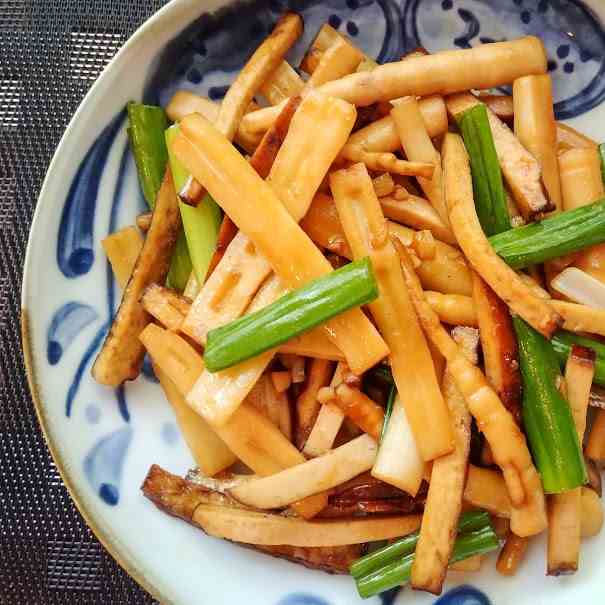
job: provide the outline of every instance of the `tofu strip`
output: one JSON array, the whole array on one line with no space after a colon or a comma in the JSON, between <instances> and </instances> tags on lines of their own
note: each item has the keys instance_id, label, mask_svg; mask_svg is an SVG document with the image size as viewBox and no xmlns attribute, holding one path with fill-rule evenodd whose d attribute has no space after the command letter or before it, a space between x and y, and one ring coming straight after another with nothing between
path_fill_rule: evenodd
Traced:
<instances>
[{"instance_id":1,"label":"tofu strip","mask_svg":"<svg viewBox=\"0 0 605 605\"><path fill-rule=\"evenodd\" d=\"M462 498L465 485L470 444L470 425L471 419L464 400L457 388L450 374L446 371L443 383L444 396L449 408L453 423L455 442L454 450L449 454L436 459L433 463L418 543L416 547L416 556L412 566L411 581L413 588L424 590L437 594L441 592L454 542L457 534L457 525L462 506Z\"/></svg>"},{"instance_id":2,"label":"tofu strip","mask_svg":"<svg viewBox=\"0 0 605 605\"><path fill-rule=\"evenodd\" d=\"M475 418L491 447L495 462L501 467L513 507L511 514L511 529L519 536L534 535L544 530L547 524L546 517L545 499L540 478L535 468L523 434L481 371L473 366L442 326L438 318L426 301L407 252L403 246L395 241L401 260L406 283L424 331L447 361L450 374L465 400L470 412Z\"/></svg>"},{"instance_id":3,"label":"tofu strip","mask_svg":"<svg viewBox=\"0 0 605 605\"><path fill-rule=\"evenodd\" d=\"M510 83L522 76L547 73L547 63L544 48L540 40L534 37L526 37L514 41L486 44L470 49L444 51L437 54L407 58L401 61L380 65L371 71L359 72L325 84L319 89L327 95L343 99L357 106L366 106L379 101L388 101L409 95L424 96L435 94L444 95L472 89L486 89ZM242 121L242 125L251 132L261 132L267 129L277 116L277 112L271 107L247 114Z\"/></svg>"},{"instance_id":4,"label":"tofu strip","mask_svg":"<svg viewBox=\"0 0 605 605\"><path fill-rule=\"evenodd\" d=\"M141 296L149 284L164 282L169 269L172 254L181 226L181 219L171 173L167 170L157 197L150 228L123 295L121 303L108 334L92 368L93 378L99 383L115 387L126 381L135 379L138 375L143 362L145 350L138 337L151 318L140 301Z\"/></svg>"},{"instance_id":5,"label":"tofu strip","mask_svg":"<svg viewBox=\"0 0 605 605\"><path fill-rule=\"evenodd\" d=\"M484 234L478 219L475 208L468 156L461 138L454 134L448 134L443 145L444 178L446 197L452 228L460 246L472 266L494 291L511 309L546 337L550 338L562 321L560 316L545 300L538 297L504 261L497 256Z\"/></svg>"},{"instance_id":6,"label":"tofu strip","mask_svg":"<svg viewBox=\"0 0 605 605\"><path fill-rule=\"evenodd\" d=\"M259 252L264 255L287 288L294 289L332 270L331 266L295 221L270 185L261 180L237 150L207 121L201 116L193 115L184 119L181 124L182 135L175 139L173 150L179 159L208 190L244 233L249 236ZM376 330L359 309L353 309L327 322L325 327L334 343L342 350L353 372L360 374L383 358L388 352L388 348ZM351 109L353 123L355 112Z\"/></svg>"},{"instance_id":7,"label":"tofu strip","mask_svg":"<svg viewBox=\"0 0 605 605\"><path fill-rule=\"evenodd\" d=\"M452 451L453 436L449 414L441 393L430 352L407 291L396 250L389 238L387 225L370 178L364 164L356 164L350 168L332 173L330 183L341 222L355 259L370 256L379 289L379 298L369 305L372 314L390 349L389 359L399 395L404 406L418 447L423 459L427 462Z\"/></svg>"}]
</instances>

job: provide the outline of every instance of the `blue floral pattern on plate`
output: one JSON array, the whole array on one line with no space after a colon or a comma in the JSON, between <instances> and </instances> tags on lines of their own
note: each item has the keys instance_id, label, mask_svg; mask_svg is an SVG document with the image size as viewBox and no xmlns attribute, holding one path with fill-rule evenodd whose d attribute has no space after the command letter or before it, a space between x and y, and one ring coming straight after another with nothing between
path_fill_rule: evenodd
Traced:
<instances>
[{"instance_id":1,"label":"blue floral pattern on plate","mask_svg":"<svg viewBox=\"0 0 605 605\"><path fill-rule=\"evenodd\" d=\"M306 31L289 56L293 64L297 64L320 26L325 22L349 36L367 53L382 62L394 60L420 45L431 51L454 47L466 48L528 34L541 35L549 54L549 69L555 82L557 118L562 119L578 116L600 104L605 97L605 34L595 14L579 0L502 0L490 2L473 0L263 0L252 4L236 4L212 14L203 15L174 38L158 55L155 72L148 74L144 101L165 104L176 89L185 88L219 101L223 97L235 75L284 10L291 9L303 14ZM61 273L71 280L83 278L95 264L94 242L118 227L118 210L124 201L124 182L136 177L128 145L122 149L108 225L99 225L96 219L99 190L108 157L125 127L125 114L122 110L106 127L85 155L70 187L62 212L57 238L56 260ZM47 358L50 365L64 364L65 353L78 335L89 334L89 342L76 367L66 395L65 414L69 418L77 401L80 384L105 336L116 307L116 288L110 266L106 263L106 316L102 319L90 305L69 300L55 312L47 331ZM119 506L122 471L135 428L131 425L125 387L115 389L115 399L122 426L98 437L82 463L89 485L104 503L110 506ZM489 605L489 598L471 586L460 586L434 602L441 605ZM293 593L280 600L278 605L330 605L323 597L305 593ZM175 442L174 424L164 423L161 429L162 438L168 446ZM99 424L100 412L94 404L89 404L85 412L91 426ZM383 605L394 604L399 588L380 595ZM143 367L143 377L157 383L148 360ZM91 337L87 328L100 321Z\"/></svg>"}]
</instances>

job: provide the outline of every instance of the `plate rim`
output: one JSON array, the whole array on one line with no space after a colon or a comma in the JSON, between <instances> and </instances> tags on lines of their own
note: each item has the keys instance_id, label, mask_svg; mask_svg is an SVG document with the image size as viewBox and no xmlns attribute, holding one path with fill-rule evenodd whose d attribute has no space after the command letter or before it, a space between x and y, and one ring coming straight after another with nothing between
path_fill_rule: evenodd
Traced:
<instances>
[{"instance_id":1,"label":"plate rim","mask_svg":"<svg viewBox=\"0 0 605 605\"><path fill-rule=\"evenodd\" d=\"M171 605L176 603L155 584L148 580L142 565L120 548L108 528L104 528L96 522L94 513L80 496L75 482L71 478L53 441L53 432L39 393L33 350L28 307L34 240L33 235L40 220L41 210L41 203L48 194L49 185L54 175L55 167L67 144L73 130L84 109L102 86L108 75L121 60L123 56L129 53L155 24L175 13L184 0L170 0L167 4L148 17L132 34L108 63L80 102L67 127L62 135L49 164L37 199L30 227L24 260L21 284L20 334L23 359L28 386L40 428L47 448L72 501L81 516L96 538L119 566L159 603Z\"/></svg>"}]
</instances>

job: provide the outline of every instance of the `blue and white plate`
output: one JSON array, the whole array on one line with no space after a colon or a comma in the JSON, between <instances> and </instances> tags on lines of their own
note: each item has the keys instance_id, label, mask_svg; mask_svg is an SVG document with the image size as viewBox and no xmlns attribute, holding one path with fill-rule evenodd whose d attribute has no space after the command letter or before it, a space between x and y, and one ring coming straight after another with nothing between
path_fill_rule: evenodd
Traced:
<instances>
[{"instance_id":1,"label":"blue and white plate","mask_svg":"<svg viewBox=\"0 0 605 605\"><path fill-rule=\"evenodd\" d=\"M126 136L124 107L131 98L165 103L177 88L187 88L220 100L239 69L286 7L303 13L306 32L290 57L297 62L322 23L328 21L381 61L391 60L422 44L431 51L455 47L463 48L531 33L540 35L546 44L555 85L557 115L597 139L605 139L605 32L605 6L602 1L558 0L272 0L233 5L222 0L173 0L135 33L96 82L75 115L56 152L42 190L31 231L23 285L23 342L31 389L52 454L76 504L100 540L127 571L163 603L193 604L302 605L350 605L359 601L351 579L314 571L212 538L158 511L138 490L151 463L155 463L182 475L193 463L150 368L136 381L114 391L93 382L89 370L121 297L99 243L104 235L131 223L144 206ZM581 571L572 578L544 578L544 545L536 541L522 570L512 580L497 576L491 559L479 574L450 573L447 588L466 583L437 601L449 605L518 605L604 603L605 536L583 543ZM404 591L387 595L373 602L426 604L436 601L431 595Z\"/></svg>"}]
</instances>

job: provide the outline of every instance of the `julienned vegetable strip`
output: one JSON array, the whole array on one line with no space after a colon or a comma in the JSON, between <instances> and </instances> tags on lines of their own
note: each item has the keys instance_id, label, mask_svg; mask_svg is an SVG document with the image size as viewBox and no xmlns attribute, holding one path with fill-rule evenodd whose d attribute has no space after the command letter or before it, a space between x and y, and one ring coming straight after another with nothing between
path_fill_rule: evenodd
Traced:
<instances>
[{"instance_id":1,"label":"julienned vegetable strip","mask_svg":"<svg viewBox=\"0 0 605 605\"><path fill-rule=\"evenodd\" d=\"M551 340L551 344L561 367L563 367L567 361L571 348L575 343L591 349L595 351L596 355L595 364L595 372L593 381L598 384L605 386L605 345L598 341L573 333L561 330L556 333Z\"/></svg>"},{"instance_id":2,"label":"julienned vegetable strip","mask_svg":"<svg viewBox=\"0 0 605 605\"><path fill-rule=\"evenodd\" d=\"M532 223L489 238L490 243L498 255L513 269L522 269L534 264L538 264L585 248L605 241L605 199L587 205L563 212L539 222Z\"/></svg>"},{"instance_id":3,"label":"julienned vegetable strip","mask_svg":"<svg viewBox=\"0 0 605 605\"><path fill-rule=\"evenodd\" d=\"M381 568L399 558L414 552L417 543L419 538L419 532L417 531L391 544L373 552L359 559L352 564L350 568L351 575L355 578L360 578L369 574ZM476 531L488 526L490 522L490 518L488 513L484 511L473 511L471 512L463 513L458 520L458 533L461 534Z\"/></svg>"},{"instance_id":4,"label":"julienned vegetable strip","mask_svg":"<svg viewBox=\"0 0 605 605\"><path fill-rule=\"evenodd\" d=\"M132 102L127 104L128 118L128 133L132 151L134 156L140 183L144 196L150 208L154 207L157 194L161 185L168 158L166 144L164 138L164 132L169 125L164 111L161 107Z\"/></svg>"},{"instance_id":5,"label":"julienned vegetable strip","mask_svg":"<svg viewBox=\"0 0 605 605\"><path fill-rule=\"evenodd\" d=\"M399 561L395 561L367 575L356 579L357 588L361 598L368 598L395 587L405 584L410 580L411 570L415 557L415 553L410 553ZM472 556L489 552L498 548L499 544L498 538L491 526L488 524L482 528L457 537L449 564L468 558Z\"/></svg>"},{"instance_id":6,"label":"julienned vegetable strip","mask_svg":"<svg viewBox=\"0 0 605 605\"><path fill-rule=\"evenodd\" d=\"M294 291L285 295L267 307L209 332L204 358L206 368L212 372L227 368L270 349L353 307L368 303L378 297L378 290L370 262L368 258L349 264Z\"/></svg>"},{"instance_id":7,"label":"julienned vegetable strip","mask_svg":"<svg viewBox=\"0 0 605 605\"><path fill-rule=\"evenodd\" d=\"M523 417L524 425L534 459L541 476L545 493L560 493L582 485L586 482L586 473L581 446L579 442L570 407L557 388L561 377L557 359L547 340L529 327L521 318L514 317L513 320L519 343L521 369L524 386Z\"/></svg>"},{"instance_id":8,"label":"julienned vegetable strip","mask_svg":"<svg viewBox=\"0 0 605 605\"><path fill-rule=\"evenodd\" d=\"M461 114L457 119L460 128L464 139L464 143L470 158L474 195L478 217L486 235L490 236L510 229L511 225L502 180L501 170L490 127L486 108L484 104L479 104Z\"/></svg>"}]
</instances>

